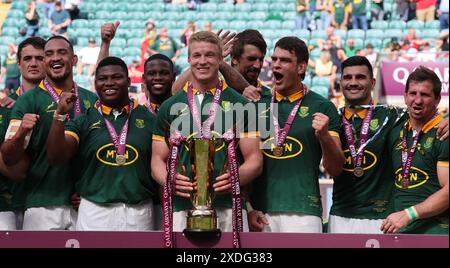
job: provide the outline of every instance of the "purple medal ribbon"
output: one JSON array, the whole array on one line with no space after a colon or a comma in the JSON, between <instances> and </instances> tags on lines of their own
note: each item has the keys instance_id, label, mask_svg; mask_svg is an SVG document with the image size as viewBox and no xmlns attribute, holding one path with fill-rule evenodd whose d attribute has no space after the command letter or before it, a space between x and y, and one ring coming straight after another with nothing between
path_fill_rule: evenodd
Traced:
<instances>
[{"instance_id":1,"label":"purple medal ribbon","mask_svg":"<svg viewBox=\"0 0 450 268\"><path fill-rule=\"evenodd\" d=\"M415 137L413 138L413 142L412 147L408 149L407 144L407 130L405 134L403 130L402 131L401 135L403 136L402 139L402 155L401 159L403 172L402 175L402 180L404 181L408 181L413 158L416 150L421 131L417 132ZM405 186L402 185L403 189L407 188L407 185ZM405 123L405 128L407 128L407 126Z\"/></svg>"},{"instance_id":2,"label":"purple medal ribbon","mask_svg":"<svg viewBox=\"0 0 450 268\"><path fill-rule=\"evenodd\" d=\"M283 145L284 144L290 129L297 113L301 105L303 99L305 95L305 89L303 83L302 85L302 89L301 89L303 97L299 99L295 105L292 109L284 126L281 130L279 124L278 120L273 112L274 110L274 105L276 92L274 91L271 97L270 109L273 117L275 132L275 136L276 146L279 147Z\"/></svg>"},{"instance_id":3,"label":"purple medal ribbon","mask_svg":"<svg viewBox=\"0 0 450 268\"><path fill-rule=\"evenodd\" d=\"M199 131L201 139L211 139L211 127L214 121L217 112L221 94L222 92L222 88L223 84L220 79L216 89L216 91L213 98L209 112L209 117L204 123L202 128L201 116L195 101L193 91L193 87L192 83L189 84L187 94L188 102L193 119L193 120Z\"/></svg>"},{"instance_id":4,"label":"purple medal ribbon","mask_svg":"<svg viewBox=\"0 0 450 268\"><path fill-rule=\"evenodd\" d=\"M59 103L60 98L56 91L53 87L48 81L47 79L44 79L43 83L45 88L49 93L51 97L55 103ZM81 113L81 106L80 101L77 84L75 82L73 87L76 98L74 109L74 118L77 118ZM67 114L67 118L69 121L70 117L69 114Z\"/></svg>"},{"instance_id":5,"label":"purple medal ribbon","mask_svg":"<svg viewBox=\"0 0 450 268\"><path fill-rule=\"evenodd\" d=\"M99 112L103 117L109 134L116 150L116 154L119 155L125 155L126 143L128 128L129 118L130 118L134 103L130 99L128 116L126 121L120 132L120 136L118 135L114 127L110 121L103 116L103 114L100 101L97 102L97 108Z\"/></svg>"},{"instance_id":6,"label":"purple medal ribbon","mask_svg":"<svg viewBox=\"0 0 450 268\"><path fill-rule=\"evenodd\" d=\"M148 99L146 103L147 108L152 114L156 115L156 112L153 108L151 104L150 99Z\"/></svg>"},{"instance_id":7,"label":"purple medal ribbon","mask_svg":"<svg viewBox=\"0 0 450 268\"><path fill-rule=\"evenodd\" d=\"M353 128L350 122L346 119L344 114L342 118L344 129L346 139L351 155L353 164L355 168L361 168L363 163L363 159L365 148L364 148L358 152L356 148L353 132ZM372 100L370 106L364 119L361 127L360 136L359 148L361 148L367 141L370 124L373 116L373 110L374 108Z\"/></svg>"},{"instance_id":8,"label":"purple medal ribbon","mask_svg":"<svg viewBox=\"0 0 450 268\"><path fill-rule=\"evenodd\" d=\"M169 157L166 168L168 173L167 175L166 182L163 189L163 222L164 246L167 248L175 248L175 241L173 235L173 186L175 179L177 171L177 164L179 149L180 144L185 140L181 133L177 132L172 133L169 139L169 141L171 148L171 153Z\"/></svg>"},{"instance_id":9,"label":"purple medal ribbon","mask_svg":"<svg viewBox=\"0 0 450 268\"><path fill-rule=\"evenodd\" d=\"M236 151L235 136L234 129L229 129L223 136L225 141L229 142L228 148L228 161L229 165L228 169L229 171L232 190L232 219L233 241L233 248L240 248L240 238L239 233L244 231L243 230L242 201L240 189L240 181L238 167L238 163L236 155Z\"/></svg>"}]
</instances>

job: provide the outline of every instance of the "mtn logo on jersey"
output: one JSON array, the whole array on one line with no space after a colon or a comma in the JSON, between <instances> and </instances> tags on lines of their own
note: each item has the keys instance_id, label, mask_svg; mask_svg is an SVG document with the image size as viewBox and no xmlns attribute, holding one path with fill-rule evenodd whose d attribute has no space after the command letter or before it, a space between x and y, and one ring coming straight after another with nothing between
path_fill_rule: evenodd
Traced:
<instances>
[{"instance_id":1,"label":"mtn logo on jersey","mask_svg":"<svg viewBox=\"0 0 450 268\"><path fill-rule=\"evenodd\" d=\"M284 146L284 151L282 155L280 156L275 156L273 152L273 150L275 147L275 139L273 138L267 139L267 140L263 142L263 149L262 151L265 156L275 159L281 159L279 160L293 158L301 154L303 150L303 146L301 142L298 140L292 137L287 136Z\"/></svg>"},{"instance_id":2,"label":"mtn logo on jersey","mask_svg":"<svg viewBox=\"0 0 450 268\"><path fill-rule=\"evenodd\" d=\"M111 143L106 145L105 145L98 149L96 153L96 158L101 162L106 165L115 166L119 166L116 162L116 150L113 144ZM139 155L138 151L132 146L130 145L126 145L126 152L125 154L126 158L126 162L123 166L129 165L133 163L138 159Z\"/></svg>"},{"instance_id":3,"label":"mtn logo on jersey","mask_svg":"<svg viewBox=\"0 0 450 268\"><path fill-rule=\"evenodd\" d=\"M409 184L408 189L410 189L418 187L424 184L429 180L429 176L427 173L420 169L415 167L411 167L410 171L409 180ZM402 189L401 183L400 182L402 178L403 169L401 168L400 168L396 170L395 175L395 183L396 187Z\"/></svg>"},{"instance_id":4,"label":"mtn logo on jersey","mask_svg":"<svg viewBox=\"0 0 450 268\"><path fill-rule=\"evenodd\" d=\"M377 158L375 154L367 150L366 149L364 153L363 164L363 170L367 170L373 167L377 162ZM349 172L353 173L354 171L354 167L349 149L348 149L344 151L345 161L343 168L343 170Z\"/></svg>"}]
</instances>

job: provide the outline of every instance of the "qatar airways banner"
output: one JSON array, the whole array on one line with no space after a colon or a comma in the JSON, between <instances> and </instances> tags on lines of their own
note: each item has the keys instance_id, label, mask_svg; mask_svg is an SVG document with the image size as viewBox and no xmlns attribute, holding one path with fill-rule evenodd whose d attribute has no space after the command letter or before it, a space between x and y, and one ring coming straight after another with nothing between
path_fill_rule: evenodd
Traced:
<instances>
[{"instance_id":1,"label":"qatar airways banner","mask_svg":"<svg viewBox=\"0 0 450 268\"><path fill-rule=\"evenodd\" d=\"M448 62L401 62L383 61L381 66L382 78L383 94L386 96L403 96L405 89L407 79L410 73L414 71L418 67L422 65L429 68L435 72L440 79L442 83L442 96L449 96L449 66Z\"/></svg>"}]
</instances>

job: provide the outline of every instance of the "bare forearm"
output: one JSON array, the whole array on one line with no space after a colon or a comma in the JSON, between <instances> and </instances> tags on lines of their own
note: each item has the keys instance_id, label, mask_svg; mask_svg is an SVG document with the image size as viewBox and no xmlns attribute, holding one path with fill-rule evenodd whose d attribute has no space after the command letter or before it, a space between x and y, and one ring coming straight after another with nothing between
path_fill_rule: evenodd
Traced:
<instances>
[{"instance_id":1,"label":"bare forearm","mask_svg":"<svg viewBox=\"0 0 450 268\"><path fill-rule=\"evenodd\" d=\"M22 157L24 156L25 152L24 146L25 142L25 135L21 135L18 131L13 137L13 138L6 141L2 144L1 149L1 154L3 155L3 159L4 163L8 166L11 166L17 164Z\"/></svg>"},{"instance_id":2,"label":"bare forearm","mask_svg":"<svg viewBox=\"0 0 450 268\"><path fill-rule=\"evenodd\" d=\"M344 155L340 147L336 143L335 139L330 135L328 135L320 139L319 139L322 151L323 164L326 171L332 176L338 176L342 171L343 165L345 160Z\"/></svg>"},{"instance_id":3,"label":"bare forearm","mask_svg":"<svg viewBox=\"0 0 450 268\"><path fill-rule=\"evenodd\" d=\"M64 131L64 122L62 122L57 120L53 120L48 136L47 141L47 158L50 165L61 165L67 163L70 159L70 153L68 149L70 146L66 141Z\"/></svg>"},{"instance_id":4,"label":"bare forearm","mask_svg":"<svg viewBox=\"0 0 450 268\"><path fill-rule=\"evenodd\" d=\"M164 185L166 182L167 176L166 163L160 159L156 159L152 158L151 165L151 174L153 178L159 185L164 186Z\"/></svg>"},{"instance_id":5,"label":"bare forearm","mask_svg":"<svg viewBox=\"0 0 450 268\"><path fill-rule=\"evenodd\" d=\"M14 181L23 181L26 177L27 172L29 165L29 160L27 156L25 155L19 160L17 164L10 166L7 167L4 163L3 158L1 153L0 155L0 173L6 177Z\"/></svg>"},{"instance_id":6,"label":"bare forearm","mask_svg":"<svg viewBox=\"0 0 450 268\"><path fill-rule=\"evenodd\" d=\"M102 60L110 55L109 54L110 43L108 43L102 42L100 47L100 51L98 57L97 64Z\"/></svg>"},{"instance_id":7,"label":"bare forearm","mask_svg":"<svg viewBox=\"0 0 450 268\"><path fill-rule=\"evenodd\" d=\"M180 91L186 83L190 80L191 76L191 71L189 67L188 69L181 74L172 85L172 94L174 95Z\"/></svg>"},{"instance_id":8,"label":"bare forearm","mask_svg":"<svg viewBox=\"0 0 450 268\"><path fill-rule=\"evenodd\" d=\"M445 211L449 209L449 188L447 184L446 186L441 189L430 196L424 201L414 206L416 210L418 214L421 219L432 217L440 214Z\"/></svg>"},{"instance_id":9,"label":"bare forearm","mask_svg":"<svg viewBox=\"0 0 450 268\"><path fill-rule=\"evenodd\" d=\"M256 178L262 173L262 159L259 159L261 158L255 156L248 159L240 166L239 170L240 182L241 186L243 186L247 185Z\"/></svg>"},{"instance_id":10,"label":"bare forearm","mask_svg":"<svg viewBox=\"0 0 450 268\"><path fill-rule=\"evenodd\" d=\"M224 61L222 61L219 66L220 67L219 69L226 81L230 86L236 90L241 93L245 90L245 88L249 86L249 84L241 74L230 65Z\"/></svg>"}]
</instances>

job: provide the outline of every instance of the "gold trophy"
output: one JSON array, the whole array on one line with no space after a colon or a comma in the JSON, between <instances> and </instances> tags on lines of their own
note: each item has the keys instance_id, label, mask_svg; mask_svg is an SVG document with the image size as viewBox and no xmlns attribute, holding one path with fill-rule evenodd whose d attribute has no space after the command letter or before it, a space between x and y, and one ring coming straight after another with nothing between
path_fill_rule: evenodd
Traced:
<instances>
[{"instance_id":1,"label":"gold trophy","mask_svg":"<svg viewBox=\"0 0 450 268\"><path fill-rule=\"evenodd\" d=\"M191 192L191 201L194 208L188 212L187 219L187 227L184 231L184 233L207 233L220 234L220 229L218 229L216 212L212 206L214 196L213 181L215 148L218 140L198 139L193 139L187 142L189 148L192 168L191 171L191 179L196 185L193 192Z\"/></svg>"}]
</instances>

